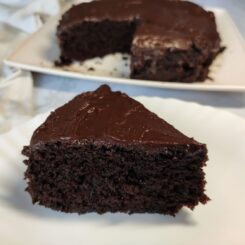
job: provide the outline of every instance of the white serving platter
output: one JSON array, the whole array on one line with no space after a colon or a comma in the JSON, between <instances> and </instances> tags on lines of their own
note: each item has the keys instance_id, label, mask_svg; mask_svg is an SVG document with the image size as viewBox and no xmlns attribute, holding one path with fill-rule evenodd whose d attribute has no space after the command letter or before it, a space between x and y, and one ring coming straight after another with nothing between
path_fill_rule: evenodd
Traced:
<instances>
[{"instance_id":1,"label":"white serving platter","mask_svg":"<svg viewBox=\"0 0 245 245\"><path fill-rule=\"evenodd\" d=\"M219 55L211 66L209 75L212 79L204 82L190 83L192 84L181 83L150 81L129 79L129 71L130 59L124 60L121 54L108 55L103 58L95 58L82 63L75 63L70 66L59 68L54 66L54 61L58 59L60 53L56 38L56 28L60 15L52 18L37 32L32 35L26 40L5 60L5 64L15 67L32 71L68 77L77 78L93 81L102 81L127 84L173 89L196 90L223 91L245 91L245 48L244 41L234 23L225 10L214 8L210 8L215 14L217 24L222 40L222 45L228 48L223 53Z\"/></svg>"},{"instance_id":2,"label":"white serving platter","mask_svg":"<svg viewBox=\"0 0 245 245\"><path fill-rule=\"evenodd\" d=\"M245 153L244 149L245 143L245 120L227 112L213 108L171 99L165 99L141 97L137 99L149 109L156 113L187 135L192 136L198 141L206 143L209 151L209 160L205 168L207 184L206 192L211 199L207 204L197 206L194 211L184 208L174 217L155 214L111 214L99 215L94 213L82 215L60 213L37 205L33 205L29 196L25 191L26 183L23 178L26 167L22 162L24 157L20 153L24 145L28 145L33 131L44 121L48 114L41 115L4 135L0 135L0 244L23 245L41 245L45 244L60 245L72 244L77 245L84 244L117 245L134 245L138 244L145 245L181 245L185 244L194 245L245 245L244 231L245 225Z\"/></svg>"}]
</instances>

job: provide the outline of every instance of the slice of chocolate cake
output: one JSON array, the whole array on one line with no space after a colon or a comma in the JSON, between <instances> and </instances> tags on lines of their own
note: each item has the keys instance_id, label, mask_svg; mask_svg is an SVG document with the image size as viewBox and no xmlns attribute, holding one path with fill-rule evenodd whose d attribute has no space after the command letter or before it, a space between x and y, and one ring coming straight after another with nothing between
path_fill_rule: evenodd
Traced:
<instances>
[{"instance_id":1,"label":"slice of chocolate cake","mask_svg":"<svg viewBox=\"0 0 245 245\"><path fill-rule=\"evenodd\" d=\"M31 195L33 202L59 211L80 213L93 212L103 213L108 212L143 213L155 213L175 215L183 206L193 209L199 202L206 203L208 198L204 193L205 182L203 168L207 159L207 147L184 135L162 119L146 109L143 105L121 92L112 92L108 86L104 85L95 91L81 94L68 103L54 111L40 127L33 134L30 145L24 147L23 154L29 158L25 162L27 169L25 175L28 185L27 190Z\"/></svg>"},{"instance_id":2,"label":"slice of chocolate cake","mask_svg":"<svg viewBox=\"0 0 245 245\"><path fill-rule=\"evenodd\" d=\"M90 58L98 57L117 52L131 53L131 78L162 81L181 81L186 82L203 81L207 78L210 65L218 53L222 50L220 44L220 38L216 28L215 18L213 13L205 10L196 4L187 1L171 0L117 0L96 0L88 3L84 3L71 7L62 17L57 29L57 35L61 52L61 57L58 63L59 65L71 63L73 61L83 61Z\"/></svg>"}]
</instances>

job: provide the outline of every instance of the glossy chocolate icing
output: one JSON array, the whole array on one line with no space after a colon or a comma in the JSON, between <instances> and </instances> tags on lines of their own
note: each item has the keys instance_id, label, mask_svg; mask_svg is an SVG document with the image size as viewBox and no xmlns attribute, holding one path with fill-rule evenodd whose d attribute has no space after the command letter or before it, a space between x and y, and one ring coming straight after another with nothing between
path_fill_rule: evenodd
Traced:
<instances>
[{"instance_id":1,"label":"glossy chocolate icing","mask_svg":"<svg viewBox=\"0 0 245 245\"><path fill-rule=\"evenodd\" d=\"M147 47L156 47L164 49L175 48L183 50L187 50L194 45L196 49L208 49L217 52L220 48L220 38L216 29L215 20L213 13L206 11L198 5L187 1L167 0L98 0L88 3L84 3L74 6L63 15L58 28L58 32L61 32L73 25L75 25L85 21L101 21L105 20L122 21L137 21L138 25L133 40L133 45Z\"/></svg>"},{"instance_id":2,"label":"glossy chocolate icing","mask_svg":"<svg viewBox=\"0 0 245 245\"><path fill-rule=\"evenodd\" d=\"M195 144L199 144L192 139L187 137L178 131L172 126L153 113L147 110L143 105L121 92L112 92L109 86L103 85L93 92L82 93L63 106L52 112L45 122L35 131L31 140L31 145L53 141L78 141L91 140L104 143L115 142L130 144L156 145L165 145L174 144L178 145Z\"/></svg>"}]
</instances>

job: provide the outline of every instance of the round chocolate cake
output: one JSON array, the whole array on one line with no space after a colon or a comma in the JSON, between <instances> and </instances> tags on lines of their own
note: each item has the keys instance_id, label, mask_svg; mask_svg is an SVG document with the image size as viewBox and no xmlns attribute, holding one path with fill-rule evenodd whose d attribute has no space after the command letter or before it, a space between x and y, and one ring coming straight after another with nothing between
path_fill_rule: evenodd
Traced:
<instances>
[{"instance_id":1,"label":"round chocolate cake","mask_svg":"<svg viewBox=\"0 0 245 245\"><path fill-rule=\"evenodd\" d=\"M208 76L209 67L216 56L222 49L220 43L220 38L216 26L214 14L193 3L187 1L167 0L125 0L121 1L109 0L96 0L89 3L84 3L71 7L63 16L57 28L57 34L61 51L61 56L58 65L65 65L69 64L73 61L83 61L97 56L101 57L105 55L117 52L127 53L131 54L131 78L162 81L180 81L187 82L204 81Z\"/></svg>"}]
</instances>

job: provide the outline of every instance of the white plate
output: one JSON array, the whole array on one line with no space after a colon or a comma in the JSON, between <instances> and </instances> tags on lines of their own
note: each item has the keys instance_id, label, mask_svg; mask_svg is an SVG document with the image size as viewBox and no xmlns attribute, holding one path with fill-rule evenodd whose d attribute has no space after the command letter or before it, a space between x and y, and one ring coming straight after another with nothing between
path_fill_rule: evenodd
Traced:
<instances>
[{"instance_id":1,"label":"white plate","mask_svg":"<svg viewBox=\"0 0 245 245\"><path fill-rule=\"evenodd\" d=\"M212 200L206 205L200 205L193 211L184 208L175 218L170 216L143 214L135 214L130 216L126 214L107 214L103 215L91 214L81 215L60 213L37 205L32 205L29 195L24 191L26 184L23 178L25 167L22 162L23 158L20 154L23 145L27 145L34 129L43 122L47 114L42 115L35 118L27 124L13 130L9 133L0 137L0 244L23 245L37 245L50 244L54 245L81 244L104 244L108 245L123 244L180 245L186 244L195 245L245 245L244 231L245 225L245 153L244 149L245 143L245 120L223 111L190 103L169 99L152 98L140 97L139 99L145 106L175 125L179 129L190 136L194 136L199 141L207 143L209 151L209 161L205 169L207 182L207 193Z\"/></svg>"},{"instance_id":2,"label":"white plate","mask_svg":"<svg viewBox=\"0 0 245 245\"><path fill-rule=\"evenodd\" d=\"M59 56L59 50L55 34L58 21L60 16L50 19L43 28L28 39L4 61L8 65L33 71L69 77L78 78L89 80L103 81L128 84L175 89L202 90L225 91L245 91L245 49L244 42L238 30L229 15L223 9L210 9L215 13L217 24L222 40L222 45L226 46L227 50L223 54L219 55L211 67L210 77L214 80L208 80L203 83L194 83L190 84L180 83L162 82L138 80L129 79L129 61L122 60L122 55L118 54L114 55L109 55L102 59L98 58L86 61L82 64L77 63L67 67L59 68L55 67L53 63ZM93 72L88 69L92 67L96 69Z\"/></svg>"}]
</instances>

